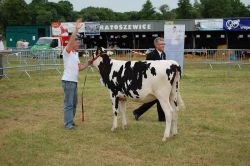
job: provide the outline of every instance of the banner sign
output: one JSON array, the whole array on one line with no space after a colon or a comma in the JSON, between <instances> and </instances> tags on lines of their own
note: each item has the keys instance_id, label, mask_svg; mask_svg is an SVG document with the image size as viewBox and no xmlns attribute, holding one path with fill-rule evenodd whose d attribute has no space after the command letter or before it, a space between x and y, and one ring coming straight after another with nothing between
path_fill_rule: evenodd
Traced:
<instances>
[{"instance_id":1,"label":"banner sign","mask_svg":"<svg viewBox=\"0 0 250 166\"><path fill-rule=\"evenodd\" d=\"M84 31L85 35L100 35L100 23L92 22L85 22L85 33Z\"/></svg>"},{"instance_id":2,"label":"banner sign","mask_svg":"<svg viewBox=\"0 0 250 166\"><path fill-rule=\"evenodd\" d=\"M76 27L76 23L74 22L53 22L51 23L52 31L52 35L55 36L67 36L74 31ZM84 32L84 23L82 23L83 25L79 30L78 32L80 33Z\"/></svg>"},{"instance_id":3,"label":"banner sign","mask_svg":"<svg viewBox=\"0 0 250 166\"><path fill-rule=\"evenodd\" d=\"M163 31L164 23L164 21L120 21L122 22L114 21L109 21L105 22L85 22L81 29L80 28L79 33L85 33L85 35L99 35L101 31L102 32L152 32ZM67 36L68 34L73 32L75 28L75 22L53 22L51 23L52 29L52 35L55 36Z\"/></svg>"},{"instance_id":4,"label":"banner sign","mask_svg":"<svg viewBox=\"0 0 250 166\"><path fill-rule=\"evenodd\" d=\"M250 18L243 18L235 19L227 18L225 19L224 20L224 28L225 30L234 31L250 31Z\"/></svg>"},{"instance_id":5,"label":"banner sign","mask_svg":"<svg viewBox=\"0 0 250 166\"><path fill-rule=\"evenodd\" d=\"M185 30L185 25L164 25L164 32L165 48L166 58L169 60L173 60L177 61L182 68L183 70L184 52L184 48Z\"/></svg>"},{"instance_id":6,"label":"banner sign","mask_svg":"<svg viewBox=\"0 0 250 166\"><path fill-rule=\"evenodd\" d=\"M160 21L123 21L119 22L115 21L116 22L112 22L106 21L108 22L101 22L100 29L101 32L150 32L163 31L164 23L163 21L159 22Z\"/></svg>"},{"instance_id":7,"label":"banner sign","mask_svg":"<svg viewBox=\"0 0 250 166\"><path fill-rule=\"evenodd\" d=\"M101 30L104 31L137 31L146 30L150 30L152 29L152 25L150 24L144 23L146 24L136 24L138 23L132 24L121 24L117 23L119 24L111 24L101 25Z\"/></svg>"},{"instance_id":8,"label":"banner sign","mask_svg":"<svg viewBox=\"0 0 250 166\"><path fill-rule=\"evenodd\" d=\"M200 31L205 30L203 31L210 30L223 30L223 19L198 19L196 20L195 21L195 29L198 30L202 30Z\"/></svg>"}]
</instances>

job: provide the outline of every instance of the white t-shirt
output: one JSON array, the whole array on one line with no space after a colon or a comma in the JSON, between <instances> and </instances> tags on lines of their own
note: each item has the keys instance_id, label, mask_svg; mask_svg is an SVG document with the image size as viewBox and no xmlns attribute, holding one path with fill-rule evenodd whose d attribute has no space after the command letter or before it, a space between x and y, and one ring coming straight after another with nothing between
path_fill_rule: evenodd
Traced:
<instances>
[{"instance_id":1,"label":"white t-shirt","mask_svg":"<svg viewBox=\"0 0 250 166\"><path fill-rule=\"evenodd\" d=\"M29 44L29 42L23 42L23 44L24 48L28 48Z\"/></svg>"},{"instance_id":2,"label":"white t-shirt","mask_svg":"<svg viewBox=\"0 0 250 166\"><path fill-rule=\"evenodd\" d=\"M63 54L64 68L64 72L62 78L62 80L67 81L78 82L78 77L79 69L78 65L80 62L79 57L77 52L72 52L72 50L69 54L66 50L66 47L63 51L62 56Z\"/></svg>"},{"instance_id":3,"label":"white t-shirt","mask_svg":"<svg viewBox=\"0 0 250 166\"><path fill-rule=\"evenodd\" d=\"M2 41L0 39L0 50L4 50L4 46Z\"/></svg>"}]
</instances>

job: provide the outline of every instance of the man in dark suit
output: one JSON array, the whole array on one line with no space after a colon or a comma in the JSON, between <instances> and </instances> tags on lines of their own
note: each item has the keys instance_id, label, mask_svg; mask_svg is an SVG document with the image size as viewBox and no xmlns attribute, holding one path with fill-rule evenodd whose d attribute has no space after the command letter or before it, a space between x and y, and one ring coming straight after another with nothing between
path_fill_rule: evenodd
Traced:
<instances>
[{"instance_id":1,"label":"man in dark suit","mask_svg":"<svg viewBox=\"0 0 250 166\"><path fill-rule=\"evenodd\" d=\"M147 53L146 60L165 60L166 58L166 56L164 52L164 45L165 47L164 39L159 37L154 40L154 42L155 50L154 50L148 54ZM139 117L144 113L150 109L154 104L157 104L158 120L161 121L165 121L165 115L160 104L158 100L154 100L154 101L147 103L144 104L135 110L133 112L134 116L136 120L139 120Z\"/></svg>"}]
</instances>

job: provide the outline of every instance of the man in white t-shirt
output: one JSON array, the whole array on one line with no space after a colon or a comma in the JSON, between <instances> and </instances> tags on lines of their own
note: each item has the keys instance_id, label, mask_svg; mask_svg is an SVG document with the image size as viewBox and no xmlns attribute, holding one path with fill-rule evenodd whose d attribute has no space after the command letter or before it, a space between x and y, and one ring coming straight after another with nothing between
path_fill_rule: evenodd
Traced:
<instances>
[{"instance_id":1,"label":"man in white t-shirt","mask_svg":"<svg viewBox=\"0 0 250 166\"><path fill-rule=\"evenodd\" d=\"M23 40L23 47L27 49L29 46L29 42L28 42L25 40Z\"/></svg>"},{"instance_id":2,"label":"man in white t-shirt","mask_svg":"<svg viewBox=\"0 0 250 166\"><path fill-rule=\"evenodd\" d=\"M82 27L82 20L78 19L76 23L76 28L74 32L73 32L69 41L66 47L62 52L64 64L64 70L62 78L62 86L64 90L64 127L67 129L73 129L75 125L74 121L75 113L76 115L77 99L77 89L78 75L79 71L83 70L87 68L89 64L81 64L79 58L78 54L75 50L81 45L75 39L79 29ZM88 62L91 63L91 61Z\"/></svg>"},{"instance_id":3,"label":"man in white t-shirt","mask_svg":"<svg viewBox=\"0 0 250 166\"><path fill-rule=\"evenodd\" d=\"M0 50L4 50L4 46L2 38L2 35L0 33Z\"/></svg>"}]
</instances>

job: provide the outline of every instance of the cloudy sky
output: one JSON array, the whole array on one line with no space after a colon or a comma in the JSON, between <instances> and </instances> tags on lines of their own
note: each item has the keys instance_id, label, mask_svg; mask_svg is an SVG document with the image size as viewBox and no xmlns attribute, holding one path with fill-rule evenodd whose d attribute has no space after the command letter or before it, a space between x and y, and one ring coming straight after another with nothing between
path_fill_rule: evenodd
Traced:
<instances>
[{"instance_id":1,"label":"cloudy sky","mask_svg":"<svg viewBox=\"0 0 250 166\"><path fill-rule=\"evenodd\" d=\"M147 0L68 0L74 5L74 9L78 11L84 8L91 6L98 7L106 7L112 9L112 10L121 12L128 11L136 11L140 10L142 6L145 2ZM162 4L166 4L167 3L170 7L172 9L177 7L177 4L178 0L151 0L152 4L153 2L154 7L159 8ZM246 4L250 4L250 0L240 0ZM51 2L57 2L60 0L48 0ZM26 0L26 2L30 3L33 0ZM195 0L191 0L192 3Z\"/></svg>"}]
</instances>

